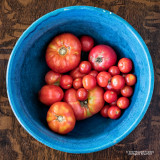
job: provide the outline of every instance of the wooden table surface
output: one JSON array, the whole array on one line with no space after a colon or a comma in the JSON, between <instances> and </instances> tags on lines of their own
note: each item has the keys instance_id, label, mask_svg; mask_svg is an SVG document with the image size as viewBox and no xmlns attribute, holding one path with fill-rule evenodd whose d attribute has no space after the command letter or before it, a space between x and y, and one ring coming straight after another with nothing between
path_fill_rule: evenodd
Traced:
<instances>
[{"instance_id":1,"label":"wooden table surface","mask_svg":"<svg viewBox=\"0 0 160 160\"><path fill-rule=\"evenodd\" d=\"M160 0L46 0L0 0L0 160L26 160L46 160L50 159L55 160L130 160L142 160L147 159L160 160L160 46ZM104 8L117 14L129 22L140 34L148 46L153 61L155 74L155 87L151 103L149 108L143 119L134 131L129 136L119 143L112 147L95 153L85 154L70 154L54 150L42 144L33 138L24 130L15 117L8 101L6 90L6 70L9 57L16 42L23 32L38 18L49 12L59 8L72 5L89 5ZM151 155L134 155L130 152L132 155L127 154L130 151L150 151Z\"/></svg>"}]
</instances>

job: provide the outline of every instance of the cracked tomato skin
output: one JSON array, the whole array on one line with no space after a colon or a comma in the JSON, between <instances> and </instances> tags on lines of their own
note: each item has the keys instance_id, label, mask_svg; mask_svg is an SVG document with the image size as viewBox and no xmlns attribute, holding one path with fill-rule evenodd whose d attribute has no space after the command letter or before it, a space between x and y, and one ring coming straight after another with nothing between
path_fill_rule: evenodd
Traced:
<instances>
[{"instance_id":1,"label":"cracked tomato skin","mask_svg":"<svg viewBox=\"0 0 160 160\"><path fill-rule=\"evenodd\" d=\"M54 71L58 73L64 73L69 71L72 70L77 67L80 61L81 55L81 44L78 38L72 34L70 33L64 33L57 36L49 43L46 53L46 61L48 66Z\"/></svg>"},{"instance_id":2,"label":"cracked tomato skin","mask_svg":"<svg viewBox=\"0 0 160 160\"><path fill-rule=\"evenodd\" d=\"M108 69L110 67L114 65L115 65L115 64L117 60L117 56L115 52L110 46L104 45L98 45L93 48L92 49L89 54L89 57L88 58L92 65L95 70L100 71L104 71Z\"/></svg>"},{"instance_id":3,"label":"cracked tomato skin","mask_svg":"<svg viewBox=\"0 0 160 160\"><path fill-rule=\"evenodd\" d=\"M103 97L104 93L103 89L101 87L97 86L95 88L89 91L88 92L88 96L87 100L83 101L79 101L77 96L77 92L76 90L72 88L67 90L65 93L64 97L64 101L71 105L73 110L74 110L75 116L77 120L82 120L92 116L93 115L97 113L101 110L104 105L105 102Z\"/></svg>"},{"instance_id":4,"label":"cracked tomato skin","mask_svg":"<svg viewBox=\"0 0 160 160\"><path fill-rule=\"evenodd\" d=\"M47 114L46 120L47 120L48 125L51 130L60 134L66 134L73 130L73 129L75 125L76 121L73 110L71 106L65 102L57 102L52 105L51 106L48 111Z\"/></svg>"}]
</instances>

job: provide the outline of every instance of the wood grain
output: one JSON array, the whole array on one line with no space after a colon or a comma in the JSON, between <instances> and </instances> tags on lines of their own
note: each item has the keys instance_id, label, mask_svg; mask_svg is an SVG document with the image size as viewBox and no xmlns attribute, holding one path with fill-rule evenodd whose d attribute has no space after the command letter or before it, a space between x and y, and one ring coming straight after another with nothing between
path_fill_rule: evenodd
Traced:
<instances>
[{"instance_id":1,"label":"wood grain","mask_svg":"<svg viewBox=\"0 0 160 160\"><path fill-rule=\"evenodd\" d=\"M46 160L104 160L108 159L115 160L148 160L152 159L156 160L160 160L160 100L159 102L160 94L160 52L159 48L160 44L160 0L50 0L46 1L40 0L1 0L0 3L0 72L0 159L4 160ZM22 127L16 119L9 104L6 91L6 70L9 57L12 50L16 42L22 33L37 19L43 15L58 8L72 5L86 5L104 8L117 14L129 22L140 34L145 41L151 53L155 71L155 88L150 106L145 116L136 129L126 138L118 144L108 149L94 153L86 154L72 154L60 152L50 148L42 144L30 136ZM153 155L147 156L140 156L128 155L125 151L154 151Z\"/></svg>"}]
</instances>

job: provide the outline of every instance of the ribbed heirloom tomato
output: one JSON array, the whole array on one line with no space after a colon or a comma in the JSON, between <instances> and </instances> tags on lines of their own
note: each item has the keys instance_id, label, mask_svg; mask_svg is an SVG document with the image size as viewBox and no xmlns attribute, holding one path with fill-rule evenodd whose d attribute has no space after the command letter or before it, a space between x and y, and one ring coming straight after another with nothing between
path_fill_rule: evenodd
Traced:
<instances>
[{"instance_id":1,"label":"ribbed heirloom tomato","mask_svg":"<svg viewBox=\"0 0 160 160\"><path fill-rule=\"evenodd\" d=\"M55 132L59 133L60 134L66 134L71 131L72 131L75 125L76 121L73 110L72 109L70 105L65 102L57 102L53 104L50 108L47 113L47 117L46 117L49 128Z\"/></svg>"},{"instance_id":2,"label":"ribbed heirloom tomato","mask_svg":"<svg viewBox=\"0 0 160 160\"><path fill-rule=\"evenodd\" d=\"M70 33L65 33L57 36L52 40L48 46L46 53L46 61L49 67L54 71L60 73L64 73L69 71L77 67L80 61L81 55L81 44L78 38L72 34Z\"/></svg>"},{"instance_id":3,"label":"ribbed heirloom tomato","mask_svg":"<svg viewBox=\"0 0 160 160\"><path fill-rule=\"evenodd\" d=\"M74 111L76 119L78 120L82 120L92 116L93 115L97 113L101 110L104 105L104 97L103 99L104 92L102 88L97 86L95 88L89 91L88 92L88 96L87 100L83 101L79 101L77 96L77 92L76 90L72 88L67 90L65 93L64 97L64 101L71 105Z\"/></svg>"}]
</instances>

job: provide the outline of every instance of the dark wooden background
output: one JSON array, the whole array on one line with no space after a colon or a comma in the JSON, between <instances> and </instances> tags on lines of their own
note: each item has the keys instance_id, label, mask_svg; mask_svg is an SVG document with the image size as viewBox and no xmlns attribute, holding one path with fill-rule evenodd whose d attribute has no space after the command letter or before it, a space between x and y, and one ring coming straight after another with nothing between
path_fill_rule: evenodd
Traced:
<instances>
[{"instance_id":1,"label":"dark wooden background","mask_svg":"<svg viewBox=\"0 0 160 160\"><path fill-rule=\"evenodd\" d=\"M42 160L94 160L143 160L145 159L160 160L160 46L160 0L0 0L0 160ZM6 84L5 80L7 63L11 52L16 42L23 32L33 22L38 18L47 13L61 7L70 6L72 5L89 5L104 8L117 14L129 22L140 34L145 41L150 51L154 65L155 73L155 88L150 106L145 116L136 129L126 138L118 144L108 149L94 153L86 154L69 154L54 150L42 144L30 136L21 126L16 119L9 104L6 91ZM154 151L153 155L147 156L140 156L128 155L126 151Z\"/></svg>"}]
</instances>

